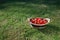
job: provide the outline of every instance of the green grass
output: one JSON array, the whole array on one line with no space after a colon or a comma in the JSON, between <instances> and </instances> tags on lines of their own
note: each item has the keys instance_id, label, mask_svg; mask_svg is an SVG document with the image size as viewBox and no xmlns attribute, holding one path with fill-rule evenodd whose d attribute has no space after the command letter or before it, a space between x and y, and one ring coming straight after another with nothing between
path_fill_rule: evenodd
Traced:
<instances>
[{"instance_id":1,"label":"green grass","mask_svg":"<svg viewBox=\"0 0 60 40\"><path fill-rule=\"evenodd\" d=\"M60 6L58 5L54 5L40 4L29 3L21 2L12 2L14 3L10 2L12 3L8 3L2 4L2 5L0 9L0 40L60 40ZM50 24L48 24L46 29L40 30L33 28L31 28L31 27L27 21L28 20L26 19L31 17L42 17L46 18L46 17L51 19L51 20Z\"/></svg>"}]
</instances>

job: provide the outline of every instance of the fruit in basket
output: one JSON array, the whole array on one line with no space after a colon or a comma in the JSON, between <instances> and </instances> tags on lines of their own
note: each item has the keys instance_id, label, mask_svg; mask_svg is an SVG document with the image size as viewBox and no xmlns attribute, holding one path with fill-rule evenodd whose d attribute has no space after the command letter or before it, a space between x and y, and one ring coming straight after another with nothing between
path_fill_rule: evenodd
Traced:
<instances>
[{"instance_id":1,"label":"fruit in basket","mask_svg":"<svg viewBox=\"0 0 60 40\"><path fill-rule=\"evenodd\" d=\"M40 18L32 18L31 20L30 18L30 22L34 23L35 24L46 24L48 21L46 19Z\"/></svg>"},{"instance_id":2,"label":"fruit in basket","mask_svg":"<svg viewBox=\"0 0 60 40\"><path fill-rule=\"evenodd\" d=\"M30 19L31 22L34 23L35 23L35 20L34 19Z\"/></svg>"}]
</instances>

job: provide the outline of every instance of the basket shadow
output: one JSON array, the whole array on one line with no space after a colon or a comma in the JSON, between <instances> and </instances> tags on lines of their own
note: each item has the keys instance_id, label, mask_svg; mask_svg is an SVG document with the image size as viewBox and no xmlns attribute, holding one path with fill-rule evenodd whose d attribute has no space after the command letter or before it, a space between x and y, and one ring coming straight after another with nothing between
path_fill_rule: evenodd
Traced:
<instances>
[{"instance_id":1,"label":"basket shadow","mask_svg":"<svg viewBox=\"0 0 60 40\"><path fill-rule=\"evenodd\" d=\"M59 32L60 32L60 27L52 25L46 25L47 28L45 29L38 29L38 31L40 31L45 34L47 35L56 34Z\"/></svg>"}]
</instances>

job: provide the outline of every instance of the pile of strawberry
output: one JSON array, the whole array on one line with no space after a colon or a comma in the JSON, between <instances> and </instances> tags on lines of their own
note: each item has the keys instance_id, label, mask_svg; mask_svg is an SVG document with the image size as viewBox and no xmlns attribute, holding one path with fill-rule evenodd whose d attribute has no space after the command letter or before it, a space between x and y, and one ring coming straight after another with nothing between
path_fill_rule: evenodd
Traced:
<instances>
[{"instance_id":1,"label":"pile of strawberry","mask_svg":"<svg viewBox=\"0 0 60 40\"><path fill-rule=\"evenodd\" d=\"M40 18L32 18L31 20L30 18L30 22L34 23L35 24L46 24L48 21L46 19Z\"/></svg>"}]
</instances>

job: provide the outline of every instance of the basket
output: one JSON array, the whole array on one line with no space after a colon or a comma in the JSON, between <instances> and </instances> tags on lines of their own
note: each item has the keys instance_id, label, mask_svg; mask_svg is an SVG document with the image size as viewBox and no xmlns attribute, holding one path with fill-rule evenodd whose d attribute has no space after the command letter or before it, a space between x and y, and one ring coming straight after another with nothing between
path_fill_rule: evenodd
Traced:
<instances>
[{"instance_id":1,"label":"basket","mask_svg":"<svg viewBox=\"0 0 60 40\"><path fill-rule=\"evenodd\" d=\"M46 26L44 26L50 23L50 19L48 18L43 18L46 19L48 22L46 24L35 24L30 21L30 19L31 19L33 18L28 18L28 21L32 28L33 27L41 29L46 28Z\"/></svg>"}]
</instances>

